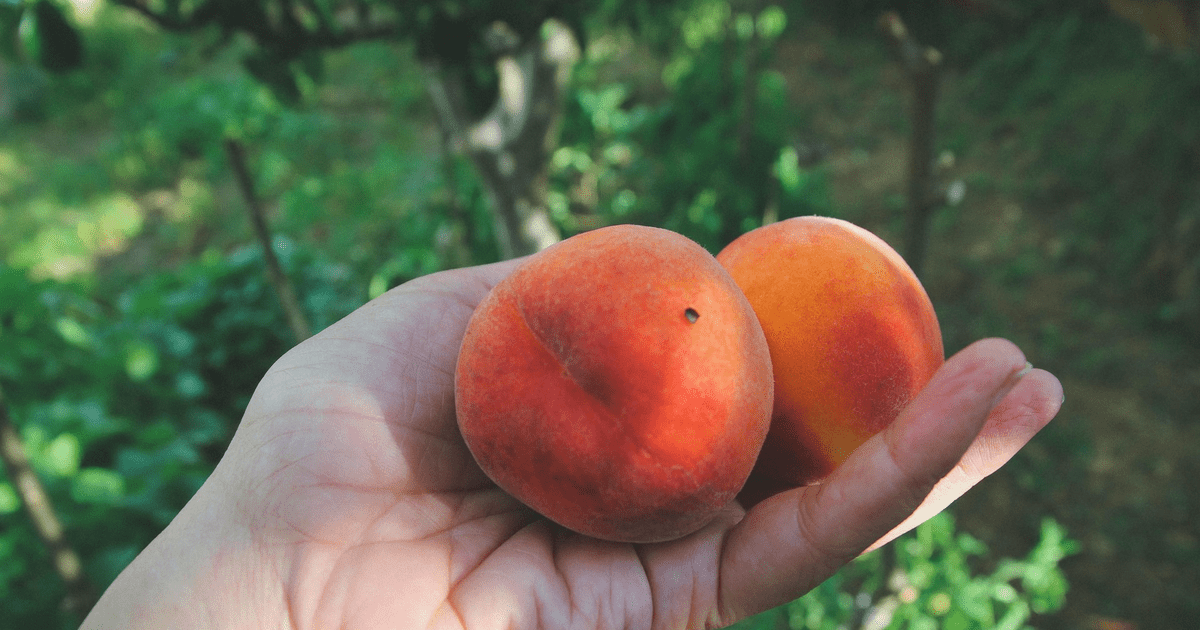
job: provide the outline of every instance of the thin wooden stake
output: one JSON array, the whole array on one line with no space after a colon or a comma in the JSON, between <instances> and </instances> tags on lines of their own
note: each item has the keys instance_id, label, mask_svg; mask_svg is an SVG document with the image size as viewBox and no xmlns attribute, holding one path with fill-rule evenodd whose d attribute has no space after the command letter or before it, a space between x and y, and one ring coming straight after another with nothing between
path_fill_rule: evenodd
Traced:
<instances>
[{"instance_id":1,"label":"thin wooden stake","mask_svg":"<svg viewBox=\"0 0 1200 630\"><path fill-rule=\"evenodd\" d=\"M66 588L63 606L67 611L81 619L85 617L97 600L95 590L84 574L80 558L67 539L62 524L44 487L31 466L26 449L15 426L10 418L2 389L0 389L0 455L8 478L15 489L39 539L49 552L55 571L63 581Z\"/></svg>"},{"instance_id":2,"label":"thin wooden stake","mask_svg":"<svg viewBox=\"0 0 1200 630\"><path fill-rule=\"evenodd\" d=\"M254 190L254 184L246 162L244 149L240 142L228 138L225 142L225 147L247 207L247 211L258 240L263 250L269 281L275 289L285 313L289 325L298 342L306 339L311 336L311 328L300 306L294 286L283 270L273 249L262 206Z\"/></svg>"},{"instance_id":3,"label":"thin wooden stake","mask_svg":"<svg viewBox=\"0 0 1200 630\"><path fill-rule=\"evenodd\" d=\"M908 166L907 199L909 214L905 239L905 258L916 274L921 278L927 254L931 217L940 199L933 194L932 172L934 151L936 102L942 59L941 53L934 48L921 46L912 36L897 13L888 11L880 17L879 26L891 44L908 76L912 89L912 129Z\"/></svg>"}]
</instances>

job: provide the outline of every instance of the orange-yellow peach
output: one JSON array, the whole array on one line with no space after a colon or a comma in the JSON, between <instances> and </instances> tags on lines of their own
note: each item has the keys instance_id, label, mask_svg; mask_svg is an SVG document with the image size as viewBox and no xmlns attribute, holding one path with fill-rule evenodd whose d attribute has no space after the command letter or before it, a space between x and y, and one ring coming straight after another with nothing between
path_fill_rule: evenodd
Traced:
<instances>
[{"instance_id":1,"label":"orange-yellow peach","mask_svg":"<svg viewBox=\"0 0 1200 630\"><path fill-rule=\"evenodd\" d=\"M774 386L768 348L755 314L736 284L710 253L684 236L657 228L621 225L579 234L534 255L489 293L469 321L456 366L455 401L461 435L481 469L501 488L552 521L587 536L618 542L653 542L674 539L698 530L734 500L750 473L769 426Z\"/></svg>"},{"instance_id":2,"label":"orange-yellow peach","mask_svg":"<svg viewBox=\"0 0 1200 630\"><path fill-rule=\"evenodd\" d=\"M716 256L751 302L766 336L775 375L775 401L771 427L758 462L741 498L748 505L779 491L821 481L867 439L888 426L945 361L941 333L931 301L909 265L884 241L867 230L842 220L813 216L789 219L753 230L733 241Z\"/></svg>"}]
</instances>

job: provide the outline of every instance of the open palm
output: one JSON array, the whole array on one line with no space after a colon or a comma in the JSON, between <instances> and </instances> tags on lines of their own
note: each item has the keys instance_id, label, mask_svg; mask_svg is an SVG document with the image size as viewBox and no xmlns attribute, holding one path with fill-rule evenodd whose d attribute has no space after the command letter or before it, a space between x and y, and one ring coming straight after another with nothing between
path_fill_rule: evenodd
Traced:
<instances>
[{"instance_id":1,"label":"open palm","mask_svg":"<svg viewBox=\"0 0 1200 630\"><path fill-rule=\"evenodd\" d=\"M198 541L177 565L205 567L183 594L235 587L241 593L209 593L205 619L255 620L255 627L308 628L504 628L701 628L722 626L803 594L869 546L881 544L937 512L1007 460L1054 416L1062 400L1056 378L1037 369L1021 375L1026 360L1013 345L996 339L978 342L951 359L894 426L867 443L825 483L777 495L746 512L735 502L703 530L674 542L644 545L603 542L569 532L538 516L492 484L475 464L456 428L453 395L453 367L468 318L489 289L517 265L510 262L432 275L397 288L287 353L261 381L227 454L203 489L134 572L135 576L184 537ZM93 616L104 619L123 589L113 588Z\"/></svg>"}]
</instances>

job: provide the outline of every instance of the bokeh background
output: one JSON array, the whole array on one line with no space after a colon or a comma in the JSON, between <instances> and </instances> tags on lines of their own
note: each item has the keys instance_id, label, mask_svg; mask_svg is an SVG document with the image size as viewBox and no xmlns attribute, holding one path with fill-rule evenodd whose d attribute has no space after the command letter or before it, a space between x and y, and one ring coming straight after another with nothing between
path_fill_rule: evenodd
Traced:
<instances>
[{"instance_id":1,"label":"bokeh background","mask_svg":"<svg viewBox=\"0 0 1200 630\"><path fill-rule=\"evenodd\" d=\"M1200 395L1200 2L1193 0L614 0L588 2L473 0L0 0L0 413L5 473L0 482L0 628L74 628L90 600L170 521L218 461L260 376L287 348L397 284L441 269L490 262L603 224L639 223L675 229L715 252L743 231L785 217L821 213L854 221L916 256L951 353L982 336L1007 336L1065 383L1066 402L1058 418L1007 466L919 531L858 561L802 600L738 624L742 628L1049 628L1103 630L1192 628L1200 613L1199 489Z\"/></svg>"}]
</instances>

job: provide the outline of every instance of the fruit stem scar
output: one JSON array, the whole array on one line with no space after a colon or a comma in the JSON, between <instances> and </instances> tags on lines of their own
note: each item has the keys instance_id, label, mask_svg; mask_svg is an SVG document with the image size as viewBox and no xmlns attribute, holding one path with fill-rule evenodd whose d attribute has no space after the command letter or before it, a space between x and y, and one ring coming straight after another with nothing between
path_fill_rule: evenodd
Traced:
<instances>
[{"instance_id":1,"label":"fruit stem scar","mask_svg":"<svg viewBox=\"0 0 1200 630\"><path fill-rule=\"evenodd\" d=\"M686 319L691 323L695 323L699 317L699 313L694 309L689 307L684 312Z\"/></svg>"}]
</instances>

